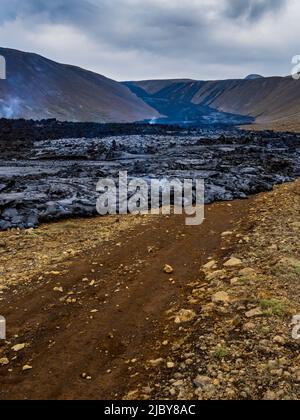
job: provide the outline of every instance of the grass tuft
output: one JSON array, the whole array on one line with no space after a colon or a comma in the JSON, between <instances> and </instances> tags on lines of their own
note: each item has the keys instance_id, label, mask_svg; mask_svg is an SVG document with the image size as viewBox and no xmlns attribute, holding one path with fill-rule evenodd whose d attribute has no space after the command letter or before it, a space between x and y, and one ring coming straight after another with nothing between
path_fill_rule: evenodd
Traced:
<instances>
[{"instance_id":1,"label":"grass tuft","mask_svg":"<svg viewBox=\"0 0 300 420\"><path fill-rule=\"evenodd\" d=\"M260 307L265 311L267 315L283 316L286 312L286 305L283 301L276 299L266 299L260 301Z\"/></svg>"},{"instance_id":2,"label":"grass tuft","mask_svg":"<svg viewBox=\"0 0 300 420\"><path fill-rule=\"evenodd\" d=\"M214 357L219 359L223 359L227 357L228 356L230 352L228 348L224 347L219 347L215 349L214 353Z\"/></svg>"}]
</instances>

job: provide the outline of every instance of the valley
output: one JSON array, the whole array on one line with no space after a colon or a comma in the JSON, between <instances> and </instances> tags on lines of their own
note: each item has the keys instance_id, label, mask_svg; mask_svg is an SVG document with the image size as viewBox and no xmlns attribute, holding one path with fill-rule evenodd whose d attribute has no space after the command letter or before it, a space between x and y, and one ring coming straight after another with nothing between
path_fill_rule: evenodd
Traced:
<instances>
[{"instance_id":1,"label":"valley","mask_svg":"<svg viewBox=\"0 0 300 420\"><path fill-rule=\"evenodd\" d=\"M299 132L300 98L299 82L290 77L266 77L251 75L243 79L209 80L176 79L142 80L120 82L78 67L56 62L36 54L0 47L0 55L6 58L7 80L0 80L0 117L11 119L23 119L30 120L55 119L61 122L86 123L143 123L194 126L209 128L231 127L240 126L249 129Z\"/></svg>"}]
</instances>

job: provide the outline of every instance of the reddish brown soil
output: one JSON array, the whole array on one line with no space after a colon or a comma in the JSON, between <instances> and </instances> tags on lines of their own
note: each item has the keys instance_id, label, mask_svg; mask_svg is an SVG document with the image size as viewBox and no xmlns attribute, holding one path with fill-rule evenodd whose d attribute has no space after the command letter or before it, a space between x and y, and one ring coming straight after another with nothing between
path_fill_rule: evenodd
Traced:
<instances>
[{"instance_id":1,"label":"reddish brown soil","mask_svg":"<svg viewBox=\"0 0 300 420\"><path fill-rule=\"evenodd\" d=\"M155 358L155 348L165 337L163 333L165 314L174 302L184 305L188 290L188 284L197 278L201 266L210 255L230 254L230 249L220 250L221 232L236 229L247 216L250 201L236 201L230 204L218 203L206 207L206 219L203 225L196 227L186 227L182 218L178 216L153 218L150 224L136 226L129 234L122 232L119 237L98 246L74 258L67 272L60 276L54 275L39 283L33 281L28 285L20 285L6 291L0 305L0 313L7 318L8 343L0 345L0 356L9 358L11 364L0 368L0 399L120 399L139 384L147 385L147 374L143 369L139 375L132 375L132 359L137 359L139 366L145 365L147 360ZM29 343L24 350L14 354L10 347L18 343ZM164 264L169 264L175 269L171 276L163 273ZM65 297L69 292L74 294L66 296L77 301L68 304ZM32 370L22 372L23 365L32 365ZM63 293L52 290L56 287L63 287ZM55 266L53 270L60 271L63 267ZM83 379L83 372L92 379Z\"/></svg>"}]
</instances>

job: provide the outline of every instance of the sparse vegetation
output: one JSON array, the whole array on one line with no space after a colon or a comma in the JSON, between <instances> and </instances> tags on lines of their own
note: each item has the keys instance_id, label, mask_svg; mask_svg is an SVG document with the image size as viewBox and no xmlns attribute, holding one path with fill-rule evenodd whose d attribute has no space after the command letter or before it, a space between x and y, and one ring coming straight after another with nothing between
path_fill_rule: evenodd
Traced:
<instances>
[{"instance_id":1,"label":"sparse vegetation","mask_svg":"<svg viewBox=\"0 0 300 420\"><path fill-rule=\"evenodd\" d=\"M214 351L214 357L218 359L222 359L227 358L230 352L228 348L224 347L217 347Z\"/></svg>"},{"instance_id":2,"label":"sparse vegetation","mask_svg":"<svg viewBox=\"0 0 300 420\"><path fill-rule=\"evenodd\" d=\"M265 299L260 301L260 306L266 313L268 315L283 316L286 312L286 305L283 301L276 299Z\"/></svg>"},{"instance_id":3,"label":"sparse vegetation","mask_svg":"<svg viewBox=\"0 0 300 420\"><path fill-rule=\"evenodd\" d=\"M300 275L300 266L296 266L295 269L296 274Z\"/></svg>"}]
</instances>

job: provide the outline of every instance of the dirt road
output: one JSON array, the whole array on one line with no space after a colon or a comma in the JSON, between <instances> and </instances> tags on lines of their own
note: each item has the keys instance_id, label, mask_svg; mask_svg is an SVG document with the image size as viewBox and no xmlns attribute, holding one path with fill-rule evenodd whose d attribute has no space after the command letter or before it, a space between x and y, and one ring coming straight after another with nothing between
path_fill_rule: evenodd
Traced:
<instances>
[{"instance_id":1,"label":"dirt road","mask_svg":"<svg viewBox=\"0 0 300 420\"><path fill-rule=\"evenodd\" d=\"M157 351L163 341L168 339L168 331L163 330L166 312L176 304L185 303L192 282L199 276L199 268L213 255L231 255L231 248L221 249L221 233L237 230L247 215L251 200L217 203L206 207L206 219L203 225L198 227L186 227L183 218L177 216L153 218L135 226L130 230L122 230L104 242L93 241L93 245L65 261L53 264L50 272L35 272L33 279L19 285L17 279L1 292L0 312L7 320L7 342L0 344L0 359L7 359L5 364L0 367L0 399L119 399L140 384L147 384L147 371L143 368L148 360L154 359ZM6 264L13 264L14 257L19 258L20 251L12 253L7 251L5 255ZM76 223L68 228L68 235L77 235ZM163 270L165 264L172 265L174 272L168 275ZM24 348L18 351L11 349L18 344L25 344ZM67 239L62 234L61 242Z\"/></svg>"}]
</instances>

